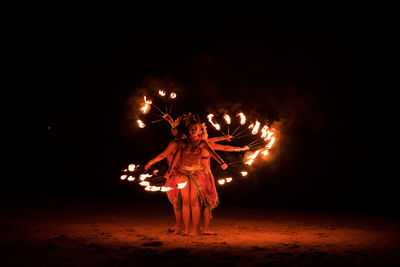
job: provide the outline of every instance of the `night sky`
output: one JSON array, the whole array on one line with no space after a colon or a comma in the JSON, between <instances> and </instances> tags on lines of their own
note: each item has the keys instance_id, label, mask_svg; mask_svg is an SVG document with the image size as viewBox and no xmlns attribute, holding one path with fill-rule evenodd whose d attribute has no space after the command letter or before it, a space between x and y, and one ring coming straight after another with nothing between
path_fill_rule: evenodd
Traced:
<instances>
[{"instance_id":1,"label":"night sky","mask_svg":"<svg viewBox=\"0 0 400 267\"><path fill-rule=\"evenodd\" d=\"M174 85L179 95L173 116L186 112L207 113L207 108L219 104L227 108L241 102L244 110L256 111L271 120L283 122L280 150L272 162L256 168L253 177L219 189L221 205L239 205L275 208L331 210L361 212L395 212L394 176L389 175L385 165L387 141L382 59L382 26L379 21L384 15L379 7L365 4L323 6L309 3L295 6L257 6L249 4L218 4L192 0L190 5L177 1L162 4L150 1L146 5L110 3L101 1L77 3L58 1L40 4L31 4L9 1L3 21L7 69L5 75L19 107L14 106L19 141L23 145L15 154L18 163L14 170L22 171L23 175L3 176L3 198L8 199L82 201L86 200L117 201L169 201L162 193L148 193L134 184L122 183L119 179L120 173L130 162L145 163L162 150L172 138L165 124L155 124L142 132L129 125L129 99L154 80Z\"/></svg>"}]
</instances>

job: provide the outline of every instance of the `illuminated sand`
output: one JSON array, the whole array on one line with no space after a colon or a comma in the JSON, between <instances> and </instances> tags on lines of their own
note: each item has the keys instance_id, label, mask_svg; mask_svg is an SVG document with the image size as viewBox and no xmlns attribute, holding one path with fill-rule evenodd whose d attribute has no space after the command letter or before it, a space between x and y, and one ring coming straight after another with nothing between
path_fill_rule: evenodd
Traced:
<instances>
[{"instance_id":1,"label":"illuminated sand","mask_svg":"<svg viewBox=\"0 0 400 267\"><path fill-rule=\"evenodd\" d=\"M27 266L113 266L186 265L203 266L207 264L250 266L270 263L274 265L301 266L336 266L340 265L383 266L399 264L398 254L400 250L399 227L399 220L386 217L370 217L358 215L343 215L323 213L238 209L219 207L212 222L216 236L183 237L167 233L167 228L173 225L172 211L168 205L161 203L155 212L151 212L156 206L142 207L110 205L73 205L68 207L28 208L22 213L10 210L0 220L2 237L1 242L4 266L20 265Z\"/></svg>"}]
</instances>

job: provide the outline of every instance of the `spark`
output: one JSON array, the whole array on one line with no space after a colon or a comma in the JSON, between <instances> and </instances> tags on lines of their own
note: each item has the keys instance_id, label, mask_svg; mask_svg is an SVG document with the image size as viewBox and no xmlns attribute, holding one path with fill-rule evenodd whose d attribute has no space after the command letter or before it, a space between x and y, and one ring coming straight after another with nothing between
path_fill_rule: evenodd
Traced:
<instances>
[{"instance_id":1,"label":"spark","mask_svg":"<svg viewBox=\"0 0 400 267\"><path fill-rule=\"evenodd\" d=\"M242 171L241 174L243 177L248 175L248 172L246 171Z\"/></svg>"},{"instance_id":2,"label":"spark","mask_svg":"<svg viewBox=\"0 0 400 267\"><path fill-rule=\"evenodd\" d=\"M129 181L134 181L135 179L135 177L131 176L130 176L126 179Z\"/></svg>"},{"instance_id":3,"label":"spark","mask_svg":"<svg viewBox=\"0 0 400 267\"><path fill-rule=\"evenodd\" d=\"M125 180L127 177L127 175L121 175L120 179L123 180Z\"/></svg>"},{"instance_id":4,"label":"spark","mask_svg":"<svg viewBox=\"0 0 400 267\"><path fill-rule=\"evenodd\" d=\"M176 93L172 92L170 95L170 97L171 99L175 99L177 97Z\"/></svg>"},{"instance_id":5,"label":"spark","mask_svg":"<svg viewBox=\"0 0 400 267\"><path fill-rule=\"evenodd\" d=\"M228 183L232 181L232 177L227 177L229 178L225 178L226 182L228 182Z\"/></svg>"},{"instance_id":6,"label":"spark","mask_svg":"<svg viewBox=\"0 0 400 267\"><path fill-rule=\"evenodd\" d=\"M158 94L159 92L159 95L164 96L166 95L166 92L162 90L159 90Z\"/></svg>"},{"instance_id":7,"label":"spark","mask_svg":"<svg viewBox=\"0 0 400 267\"><path fill-rule=\"evenodd\" d=\"M225 184L225 179L220 179L219 178L218 183L221 185Z\"/></svg>"}]
</instances>

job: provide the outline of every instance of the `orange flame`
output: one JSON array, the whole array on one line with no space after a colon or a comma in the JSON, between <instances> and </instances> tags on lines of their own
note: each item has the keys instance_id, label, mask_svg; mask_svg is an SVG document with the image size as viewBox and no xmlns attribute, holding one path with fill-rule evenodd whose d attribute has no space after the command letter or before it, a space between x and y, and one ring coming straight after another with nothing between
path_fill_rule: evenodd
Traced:
<instances>
[{"instance_id":1,"label":"orange flame","mask_svg":"<svg viewBox=\"0 0 400 267\"><path fill-rule=\"evenodd\" d=\"M131 171L131 172L135 170L135 164L130 164L128 167L129 171Z\"/></svg>"},{"instance_id":2,"label":"orange flame","mask_svg":"<svg viewBox=\"0 0 400 267\"><path fill-rule=\"evenodd\" d=\"M254 163L255 158L257 157L261 150L262 149L258 150L246 159L248 159L249 160L246 162L244 163L250 166Z\"/></svg>"},{"instance_id":3,"label":"orange flame","mask_svg":"<svg viewBox=\"0 0 400 267\"><path fill-rule=\"evenodd\" d=\"M161 187L153 186L150 188L150 191L154 191L152 192L156 191L160 191Z\"/></svg>"},{"instance_id":4,"label":"orange flame","mask_svg":"<svg viewBox=\"0 0 400 267\"><path fill-rule=\"evenodd\" d=\"M173 188L169 187L162 186L161 188L161 192L166 192L171 190Z\"/></svg>"},{"instance_id":5,"label":"orange flame","mask_svg":"<svg viewBox=\"0 0 400 267\"><path fill-rule=\"evenodd\" d=\"M141 186L148 186L151 184L147 181L143 181L139 183Z\"/></svg>"},{"instance_id":6,"label":"orange flame","mask_svg":"<svg viewBox=\"0 0 400 267\"><path fill-rule=\"evenodd\" d=\"M139 179L143 181L147 178L151 177L154 175L146 174L141 174L139 177Z\"/></svg>"},{"instance_id":7,"label":"orange flame","mask_svg":"<svg viewBox=\"0 0 400 267\"><path fill-rule=\"evenodd\" d=\"M258 131L260 126L260 122L258 122L257 119L254 127L252 131L253 136L254 135L257 134Z\"/></svg>"},{"instance_id":8,"label":"orange flame","mask_svg":"<svg viewBox=\"0 0 400 267\"><path fill-rule=\"evenodd\" d=\"M130 176L126 179L129 181L134 181L135 179L135 177L131 176Z\"/></svg>"},{"instance_id":9,"label":"orange flame","mask_svg":"<svg viewBox=\"0 0 400 267\"><path fill-rule=\"evenodd\" d=\"M177 184L177 188L180 189L182 189L186 187L187 183L188 182L185 182Z\"/></svg>"},{"instance_id":10,"label":"orange flame","mask_svg":"<svg viewBox=\"0 0 400 267\"><path fill-rule=\"evenodd\" d=\"M149 98L149 101L146 96L144 96L144 100L145 104L152 104L152 102Z\"/></svg>"},{"instance_id":11,"label":"orange flame","mask_svg":"<svg viewBox=\"0 0 400 267\"><path fill-rule=\"evenodd\" d=\"M227 114L226 113L223 117L226 121L227 124L231 124L231 120L229 115Z\"/></svg>"},{"instance_id":12,"label":"orange flame","mask_svg":"<svg viewBox=\"0 0 400 267\"><path fill-rule=\"evenodd\" d=\"M141 120L137 120L138 125L140 128L144 128L146 126Z\"/></svg>"},{"instance_id":13,"label":"orange flame","mask_svg":"<svg viewBox=\"0 0 400 267\"><path fill-rule=\"evenodd\" d=\"M207 117L209 121L215 128L215 129L220 130L220 125L217 123L213 123L212 119L214 116L214 114L209 114Z\"/></svg>"},{"instance_id":14,"label":"orange flame","mask_svg":"<svg viewBox=\"0 0 400 267\"><path fill-rule=\"evenodd\" d=\"M266 130L268 130L268 126L266 124L261 130L262 136L261 134L261 138L265 138L267 135L268 131Z\"/></svg>"},{"instance_id":15,"label":"orange flame","mask_svg":"<svg viewBox=\"0 0 400 267\"><path fill-rule=\"evenodd\" d=\"M173 92L170 94L170 98L175 99L177 95L175 95L177 94Z\"/></svg>"},{"instance_id":16,"label":"orange flame","mask_svg":"<svg viewBox=\"0 0 400 267\"><path fill-rule=\"evenodd\" d=\"M225 179L220 179L219 178L218 183L221 185L225 184Z\"/></svg>"},{"instance_id":17,"label":"orange flame","mask_svg":"<svg viewBox=\"0 0 400 267\"><path fill-rule=\"evenodd\" d=\"M142 111L143 115L144 114L148 113L150 110L150 106L151 108L150 104L145 104L147 103L141 105L143 106L139 109Z\"/></svg>"},{"instance_id":18,"label":"orange flame","mask_svg":"<svg viewBox=\"0 0 400 267\"><path fill-rule=\"evenodd\" d=\"M246 171L242 171L241 174L243 177L248 175L248 172Z\"/></svg>"},{"instance_id":19,"label":"orange flame","mask_svg":"<svg viewBox=\"0 0 400 267\"><path fill-rule=\"evenodd\" d=\"M271 138L273 134L273 132L269 130L267 131L267 135L265 139L263 140L268 141L271 139Z\"/></svg>"},{"instance_id":20,"label":"orange flame","mask_svg":"<svg viewBox=\"0 0 400 267\"><path fill-rule=\"evenodd\" d=\"M158 91L159 95L164 96L166 95L166 92L162 90L160 90Z\"/></svg>"},{"instance_id":21,"label":"orange flame","mask_svg":"<svg viewBox=\"0 0 400 267\"><path fill-rule=\"evenodd\" d=\"M243 125L246 123L246 118L244 114L242 113L238 113L237 116L240 116L240 121L241 119L240 124Z\"/></svg>"},{"instance_id":22,"label":"orange flame","mask_svg":"<svg viewBox=\"0 0 400 267\"><path fill-rule=\"evenodd\" d=\"M123 180L125 180L127 177L127 175L121 175L120 179Z\"/></svg>"},{"instance_id":23,"label":"orange flame","mask_svg":"<svg viewBox=\"0 0 400 267\"><path fill-rule=\"evenodd\" d=\"M266 147L266 148L270 149L274 143L275 141L275 137L272 137L271 141L270 141Z\"/></svg>"},{"instance_id":24,"label":"orange flame","mask_svg":"<svg viewBox=\"0 0 400 267\"><path fill-rule=\"evenodd\" d=\"M251 124L250 124L248 128L251 129L255 126L254 125L253 123Z\"/></svg>"}]
</instances>

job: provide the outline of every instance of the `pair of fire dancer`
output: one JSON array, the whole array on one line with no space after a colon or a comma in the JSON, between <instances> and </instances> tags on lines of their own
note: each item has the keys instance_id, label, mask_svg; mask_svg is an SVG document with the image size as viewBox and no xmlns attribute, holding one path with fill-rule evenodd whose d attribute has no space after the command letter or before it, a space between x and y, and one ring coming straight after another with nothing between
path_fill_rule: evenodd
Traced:
<instances>
[{"instance_id":1,"label":"pair of fire dancer","mask_svg":"<svg viewBox=\"0 0 400 267\"><path fill-rule=\"evenodd\" d=\"M231 136L225 136L212 138L208 138L208 136L205 125L201 123L198 117L190 114L179 117L175 123L169 115L163 117L170 122L172 128L172 132L175 138L164 151L146 164L145 168L146 170L153 164L167 157L169 169L166 175L167 179L166 185L174 189L167 192L168 198L173 205L176 222L175 227L169 231L179 234L184 230L184 235L189 235L189 229L190 217L192 217L193 226L193 230L191 234L196 235L200 234L200 216L201 208L203 208L204 223L203 234L215 234L209 229L212 210L217 206L219 202L214 179L210 169L210 157L212 157L220 163L222 169L226 169L227 165L223 161L215 152L213 149L227 151L242 151L250 149L246 146L242 148L215 144L215 142L226 140L230 140ZM183 127L183 119L186 123L185 127L188 127L189 131L188 137L182 133ZM179 191L175 184L186 182L186 186ZM177 166L176 170L173 169Z\"/></svg>"}]
</instances>

